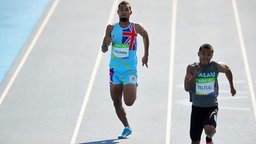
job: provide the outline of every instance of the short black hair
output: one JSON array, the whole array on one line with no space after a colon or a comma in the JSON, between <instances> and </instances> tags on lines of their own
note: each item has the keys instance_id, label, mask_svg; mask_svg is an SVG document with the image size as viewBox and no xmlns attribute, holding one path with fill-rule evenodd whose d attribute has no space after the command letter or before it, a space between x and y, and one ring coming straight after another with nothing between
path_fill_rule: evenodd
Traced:
<instances>
[{"instance_id":1,"label":"short black hair","mask_svg":"<svg viewBox=\"0 0 256 144\"><path fill-rule=\"evenodd\" d=\"M214 50L212 46L213 45L211 45L207 43L206 43L202 45L201 45L199 49L200 52L202 49L208 49L212 51L213 54Z\"/></svg>"},{"instance_id":2,"label":"short black hair","mask_svg":"<svg viewBox=\"0 0 256 144\"><path fill-rule=\"evenodd\" d=\"M125 1L121 1L119 5L118 4L118 8L122 5L129 5L129 9L131 10L131 6L129 2Z\"/></svg>"}]
</instances>

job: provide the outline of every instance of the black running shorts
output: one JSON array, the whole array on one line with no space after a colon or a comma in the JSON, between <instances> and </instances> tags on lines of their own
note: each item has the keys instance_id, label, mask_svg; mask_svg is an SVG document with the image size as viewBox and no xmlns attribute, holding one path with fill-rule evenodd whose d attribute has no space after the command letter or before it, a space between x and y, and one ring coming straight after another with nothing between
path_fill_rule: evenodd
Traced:
<instances>
[{"instance_id":1,"label":"black running shorts","mask_svg":"<svg viewBox=\"0 0 256 144\"><path fill-rule=\"evenodd\" d=\"M201 139L201 135L204 127L206 125L211 125L215 127L216 127L217 123L217 117L218 107L200 107L192 106L191 118L190 125L190 136L192 141L197 141Z\"/></svg>"}]
</instances>

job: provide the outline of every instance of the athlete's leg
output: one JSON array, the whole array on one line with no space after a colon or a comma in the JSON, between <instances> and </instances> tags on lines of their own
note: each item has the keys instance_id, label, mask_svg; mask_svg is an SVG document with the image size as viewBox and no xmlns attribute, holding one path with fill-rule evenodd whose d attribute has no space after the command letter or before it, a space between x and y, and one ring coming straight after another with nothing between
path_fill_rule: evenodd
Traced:
<instances>
[{"instance_id":1,"label":"athlete's leg","mask_svg":"<svg viewBox=\"0 0 256 144\"><path fill-rule=\"evenodd\" d=\"M127 106L132 106L136 99L137 87L135 84L126 84L124 87L124 101Z\"/></svg>"},{"instance_id":2,"label":"athlete's leg","mask_svg":"<svg viewBox=\"0 0 256 144\"><path fill-rule=\"evenodd\" d=\"M212 138L216 132L217 120L218 107L214 107L209 109L209 113L207 117L206 116L207 121L206 119L206 124L204 126L204 130L207 137L206 136L206 141L208 142L212 142Z\"/></svg>"},{"instance_id":3,"label":"athlete's leg","mask_svg":"<svg viewBox=\"0 0 256 144\"><path fill-rule=\"evenodd\" d=\"M130 70L126 72L125 71L124 78L124 101L127 106L132 106L136 99L137 87L138 86L137 81L137 70Z\"/></svg>"},{"instance_id":4,"label":"athlete's leg","mask_svg":"<svg viewBox=\"0 0 256 144\"><path fill-rule=\"evenodd\" d=\"M207 119L208 119L207 123L204 125L204 129L205 133L207 136L207 137L211 139L216 132L217 119L218 107L214 108L213 108L209 111L209 115Z\"/></svg>"},{"instance_id":5,"label":"athlete's leg","mask_svg":"<svg viewBox=\"0 0 256 144\"><path fill-rule=\"evenodd\" d=\"M215 126L211 125L206 125L204 126L205 134L210 138L212 138L216 131Z\"/></svg>"},{"instance_id":6,"label":"athlete's leg","mask_svg":"<svg viewBox=\"0 0 256 144\"><path fill-rule=\"evenodd\" d=\"M120 120L125 127L128 126L129 126L128 121L126 117L126 113L122 105L122 97L123 89L123 85L119 85L115 84L117 85L110 85L110 92L111 96L115 109L117 115Z\"/></svg>"},{"instance_id":7,"label":"athlete's leg","mask_svg":"<svg viewBox=\"0 0 256 144\"><path fill-rule=\"evenodd\" d=\"M203 130L203 124L202 122L203 118L202 120L203 111L202 109L198 107L192 106L191 116L190 123L190 133L191 143L194 144L200 144L201 135Z\"/></svg>"}]
</instances>

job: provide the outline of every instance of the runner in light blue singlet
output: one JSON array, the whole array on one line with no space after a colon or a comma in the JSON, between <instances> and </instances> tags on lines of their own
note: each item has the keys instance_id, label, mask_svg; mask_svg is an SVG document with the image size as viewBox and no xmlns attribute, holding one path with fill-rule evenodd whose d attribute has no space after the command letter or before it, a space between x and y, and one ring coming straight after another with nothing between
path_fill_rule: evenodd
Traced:
<instances>
[{"instance_id":1,"label":"runner in light blue singlet","mask_svg":"<svg viewBox=\"0 0 256 144\"><path fill-rule=\"evenodd\" d=\"M111 33L112 41L112 46L109 67L110 65L110 84L133 84L137 85L137 53L136 55L137 49L137 33L135 29L135 24L131 22L127 28L124 28L120 27L119 23L116 23Z\"/></svg>"},{"instance_id":2,"label":"runner in light blue singlet","mask_svg":"<svg viewBox=\"0 0 256 144\"><path fill-rule=\"evenodd\" d=\"M132 13L131 6L129 2L125 1L121 1L118 6L117 12L119 17L119 22L115 24L111 24L107 25L101 48L103 54L109 50L109 45L113 44L112 45L110 53L110 61L109 65L110 69L110 92L111 98L113 102L113 106L115 107L115 111L124 128L120 135L119 134L118 139L128 138L127 137L132 134L132 130L127 118L126 112L123 106L123 101L126 106L132 106L136 100L137 96L137 57L136 53L137 49L137 35L142 36L144 49L144 54L141 59L142 65L148 68L149 46L149 37L147 32L142 25L134 22L130 22L129 19Z\"/></svg>"}]
</instances>

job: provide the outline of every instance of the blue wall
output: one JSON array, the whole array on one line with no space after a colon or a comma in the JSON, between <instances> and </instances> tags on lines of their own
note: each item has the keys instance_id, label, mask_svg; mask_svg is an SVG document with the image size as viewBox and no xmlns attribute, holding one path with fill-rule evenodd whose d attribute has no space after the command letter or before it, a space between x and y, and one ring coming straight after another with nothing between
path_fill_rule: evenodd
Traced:
<instances>
[{"instance_id":1,"label":"blue wall","mask_svg":"<svg viewBox=\"0 0 256 144\"><path fill-rule=\"evenodd\" d=\"M0 84L1 84L5 76L8 72L14 61L23 47L30 35L36 25L45 11L51 0L0 0Z\"/></svg>"}]
</instances>

